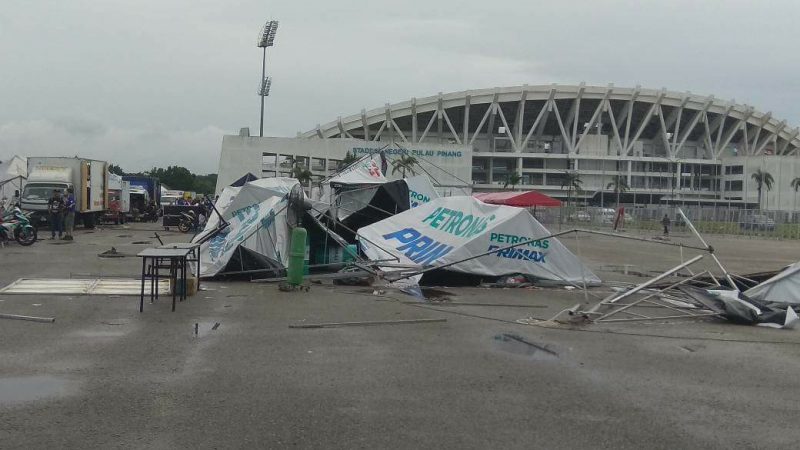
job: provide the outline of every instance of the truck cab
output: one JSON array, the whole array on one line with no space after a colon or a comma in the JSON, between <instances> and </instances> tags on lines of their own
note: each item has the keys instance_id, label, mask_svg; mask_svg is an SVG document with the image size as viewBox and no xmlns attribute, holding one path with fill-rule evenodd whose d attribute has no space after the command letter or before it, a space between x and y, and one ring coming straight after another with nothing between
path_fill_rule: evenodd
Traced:
<instances>
[{"instance_id":1,"label":"truck cab","mask_svg":"<svg viewBox=\"0 0 800 450\"><path fill-rule=\"evenodd\" d=\"M39 222L46 222L49 199L53 196L53 190L61 191L62 195L66 194L68 188L73 188L71 168L59 167L48 168L42 167L30 174L28 181L21 195L20 201L21 209L29 211L33 211L36 217Z\"/></svg>"}]
</instances>

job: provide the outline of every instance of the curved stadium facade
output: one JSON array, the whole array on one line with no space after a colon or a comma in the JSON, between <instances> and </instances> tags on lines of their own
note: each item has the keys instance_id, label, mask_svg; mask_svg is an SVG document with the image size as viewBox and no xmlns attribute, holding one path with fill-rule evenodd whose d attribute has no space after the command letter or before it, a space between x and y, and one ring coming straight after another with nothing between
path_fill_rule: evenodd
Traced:
<instances>
[{"instance_id":1,"label":"curved stadium facade","mask_svg":"<svg viewBox=\"0 0 800 450\"><path fill-rule=\"evenodd\" d=\"M725 204L749 208L758 207L759 193L751 175L759 169L770 173L775 180L771 189L762 189L761 208L787 211L796 209L798 194L789 183L800 175L800 131L783 120L748 105L687 93L648 89L556 84L552 85L507 87L456 92L405 101L334 120L293 138L251 137L245 128L240 135L223 137L217 190L249 172L262 177L291 176L291 168L298 164L309 168L317 181L333 173L346 153L372 152L387 146L393 152L407 152L417 155L459 154L459 158L418 157L430 168L434 161L446 165L439 174L459 174L452 178L476 191L501 190L513 174L518 175L517 189L537 190L561 199L567 198L566 180L576 175L581 181L581 190L572 196L591 204L606 204L615 200L614 189L608 185L620 176L630 189L620 199L626 203L664 203ZM430 176L442 186L450 186L439 177Z\"/></svg>"},{"instance_id":2,"label":"curved stadium facade","mask_svg":"<svg viewBox=\"0 0 800 450\"><path fill-rule=\"evenodd\" d=\"M502 187L513 172L520 176L519 188L540 190L557 197L565 197L564 180L568 172L575 172L582 182L581 197L596 202L611 190L607 185L618 175L624 177L630 189L625 196L639 195L638 202L678 201L756 203L755 188L750 175L758 168L771 172L777 184L796 176L800 131L781 120L747 105L704 96L660 90L581 85L520 86L457 92L406 101L340 118L299 136L314 139L352 138L377 142L458 144L472 146L472 182L475 190L495 190ZM765 200L788 189L788 181L765 195ZM774 206L786 203L792 195L785 191L785 199L771 199Z\"/></svg>"}]
</instances>

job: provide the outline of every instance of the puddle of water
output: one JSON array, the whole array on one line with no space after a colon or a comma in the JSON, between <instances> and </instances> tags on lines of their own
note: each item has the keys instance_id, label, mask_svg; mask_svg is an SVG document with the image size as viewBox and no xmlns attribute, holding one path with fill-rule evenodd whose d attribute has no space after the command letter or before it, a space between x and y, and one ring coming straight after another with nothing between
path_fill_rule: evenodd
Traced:
<instances>
[{"instance_id":1,"label":"puddle of water","mask_svg":"<svg viewBox=\"0 0 800 450\"><path fill-rule=\"evenodd\" d=\"M55 376L44 375L40 376L12 377L0 378L0 405L14 405L52 397L61 397L69 394L74 390L71 382Z\"/></svg>"},{"instance_id":2,"label":"puddle of water","mask_svg":"<svg viewBox=\"0 0 800 450\"><path fill-rule=\"evenodd\" d=\"M555 360L559 359L558 353L544 346L529 341L523 337L518 335L507 333L503 333L494 336L494 347L499 350L527 357L534 360L545 361Z\"/></svg>"}]
</instances>

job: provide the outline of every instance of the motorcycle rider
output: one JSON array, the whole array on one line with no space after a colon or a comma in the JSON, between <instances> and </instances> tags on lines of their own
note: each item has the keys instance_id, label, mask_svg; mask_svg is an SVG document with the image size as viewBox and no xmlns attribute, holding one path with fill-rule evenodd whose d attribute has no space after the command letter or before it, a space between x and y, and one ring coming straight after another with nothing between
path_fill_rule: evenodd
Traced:
<instances>
[{"instance_id":1,"label":"motorcycle rider","mask_svg":"<svg viewBox=\"0 0 800 450\"><path fill-rule=\"evenodd\" d=\"M59 189L53 189L53 195L48 202L48 209L51 231L51 240L56 239L56 231L58 234L58 238L62 239L63 226L64 200Z\"/></svg>"},{"instance_id":2,"label":"motorcycle rider","mask_svg":"<svg viewBox=\"0 0 800 450\"><path fill-rule=\"evenodd\" d=\"M64 229L65 233L64 240L73 240L73 233L75 217L75 208L76 204L74 195L73 188L67 188L67 198L65 202L65 208Z\"/></svg>"}]
</instances>

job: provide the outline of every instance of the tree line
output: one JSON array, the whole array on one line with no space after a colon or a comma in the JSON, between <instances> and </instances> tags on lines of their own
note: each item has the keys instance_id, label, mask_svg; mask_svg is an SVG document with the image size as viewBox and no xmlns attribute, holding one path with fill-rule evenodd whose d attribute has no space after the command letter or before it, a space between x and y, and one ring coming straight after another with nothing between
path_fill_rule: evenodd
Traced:
<instances>
[{"instance_id":1,"label":"tree line","mask_svg":"<svg viewBox=\"0 0 800 450\"><path fill-rule=\"evenodd\" d=\"M127 172L118 165L110 164L108 170L112 173L122 176L145 176L157 178L161 184L165 185L171 189L196 192L200 194L211 194L215 191L217 179L217 174L195 174L186 168L181 166L169 166L166 168L153 167L150 171L136 172Z\"/></svg>"}]
</instances>

